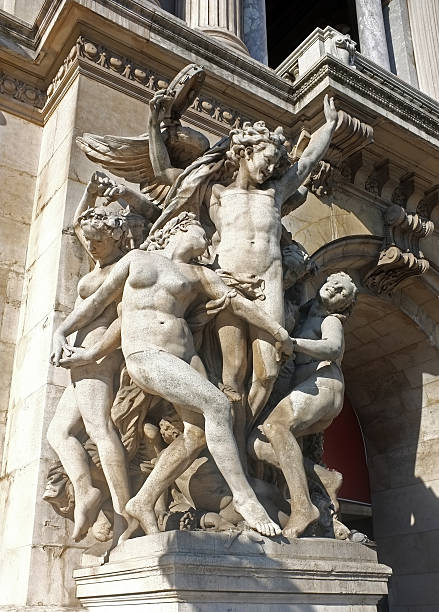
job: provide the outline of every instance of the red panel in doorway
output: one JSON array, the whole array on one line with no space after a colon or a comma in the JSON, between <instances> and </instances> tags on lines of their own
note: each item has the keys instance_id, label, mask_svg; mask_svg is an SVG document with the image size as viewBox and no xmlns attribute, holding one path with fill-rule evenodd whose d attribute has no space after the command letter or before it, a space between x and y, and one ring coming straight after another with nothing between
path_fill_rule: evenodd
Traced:
<instances>
[{"instance_id":1,"label":"red panel in doorway","mask_svg":"<svg viewBox=\"0 0 439 612\"><path fill-rule=\"evenodd\" d=\"M349 401L345 396L343 410L324 434L324 452L323 459L327 467L340 471L343 475L343 485L337 497L360 502L370 503L371 499L370 495L369 478L363 439L358 421Z\"/></svg>"}]
</instances>

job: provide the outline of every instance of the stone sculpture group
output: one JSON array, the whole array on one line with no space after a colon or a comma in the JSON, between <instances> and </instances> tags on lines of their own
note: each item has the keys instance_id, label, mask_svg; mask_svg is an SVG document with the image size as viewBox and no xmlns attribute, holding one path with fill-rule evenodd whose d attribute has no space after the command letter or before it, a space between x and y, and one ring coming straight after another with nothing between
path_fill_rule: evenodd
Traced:
<instances>
[{"instance_id":1,"label":"stone sculpture group","mask_svg":"<svg viewBox=\"0 0 439 612\"><path fill-rule=\"evenodd\" d=\"M116 182L99 170L92 175L73 219L74 230L95 266L79 281L77 304L54 334L52 364L71 369L71 384L65 389L48 430L48 440L61 461L50 468L44 497L58 512L74 521L73 539L80 541L92 527L94 536L113 545L137 534L173 529L253 529L265 536L314 534L346 538L348 531L337 518L337 494L343 478L321 464L321 434L342 410L344 387L341 365L344 347L343 325L355 304L357 289L347 273L333 273L312 300L301 304L301 282L315 271L310 257L282 226L282 217L302 204L307 193L303 183L327 151L339 118L332 99L324 98L325 124L315 132L299 159L293 163L281 127L271 131L261 122L243 124L211 148L203 134L180 124L180 116L195 98L205 77L202 69L192 64L181 71L167 89L158 91L150 102L148 134L137 138L102 137L86 134L77 141L89 158L115 175L140 184L139 192ZM73 344L66 339L76 331Z\"/></svg>"}]
</instances>

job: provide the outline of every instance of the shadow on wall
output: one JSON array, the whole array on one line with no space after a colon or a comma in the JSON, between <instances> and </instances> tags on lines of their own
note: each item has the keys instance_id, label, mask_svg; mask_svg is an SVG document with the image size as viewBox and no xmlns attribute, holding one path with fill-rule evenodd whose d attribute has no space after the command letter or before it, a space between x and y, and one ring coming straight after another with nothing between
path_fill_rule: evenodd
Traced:
<instances>
[{"instance_id":1,"label":"shadow on wall","mask_svg":"<svg viewBox=\"0 0 439 612\"><path fill-rule=\"evenodd\" d=\"M6 118L2 112L0 112L0 126L5 126L7 123Z\"/></svg>"},{"instance_id":2,"label":"shadow on wall","mask_svg":"<svg viewBox=\"0 0 439 612\"><path fill-rule=\"evenodd\" d=\"M439 545L439 434L438 412L439 396L439 352L428 341L424 333L407 317L389 303L374 297L362 295L352 317L346 325L347 349L343 364L347 394L358 416L365 440L371 488L375 540L380 561L392 567L394 573L390 586L390 611L395 612L406 612L414 606L435 606L439 600L439 559L437 552Z\"/></svg>"}]
</instances>

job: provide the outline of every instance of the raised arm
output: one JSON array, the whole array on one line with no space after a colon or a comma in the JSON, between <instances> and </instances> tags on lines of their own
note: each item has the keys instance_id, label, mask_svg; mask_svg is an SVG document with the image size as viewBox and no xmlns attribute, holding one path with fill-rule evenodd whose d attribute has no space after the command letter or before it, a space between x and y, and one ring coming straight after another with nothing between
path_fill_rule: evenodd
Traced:
<instances>
[{"instance_id":1,"label":"raised arm","mask_svg":"<svg viewBox=\"0 0 439 612\"><path fill-rule=\"evenodd\" d=\"M314 167L325 155L328 149L338 121L338 113L335 107L334 100L325 95L324 102L324 110L326 123L315 132L312 135L308 145L298 161L290 167L279 181L279 187L282 192L282 199L284 202L294 194L294 193L305 180ZM301 203L298 198L298 206Z\"/></svg>"},{"instance_id":2,"label":"raised arm","mask_svg":"<svg viewBox=\"0 0 439 612\"><path fill-rule=\"evenodd\" d=\"M297 338L293 339L295 352L304 353L316 360L322 360L335 361L342 358L344 349L344 333L342 323L337 317L329 315L323 321L321 326L322 336L322 340L314 340L303 338Z\"/></svg>"},{"instance_id":3,"label":"raised arm","mask_svg":"<svg viewBox=\"0 0 439 612\"><path fill-rule=\"evenodd\" d=\"M150 111L148 123L149 145L149 154L155 177L160 183L168 185L172 185L183 170L172 166L168 152L160 129L160 125L162 118L166 113L168 107L174 99L170 96L166 95L166 90L159 90L150 101L149 105Z\"/></svg>"},{"instance_id":4,"label":"raised arm","mask_svg":"<svg viewBox=\"0 0 439 612\"><path fill-rule=\"evenodd\" d=\"M107 176L103 172L96 171L92 175L85 189L82 197L75 211L73 218L73 227L76 234L82 245L92 259L94 259L88 249L80 224L80 216L88 209L94 207L98 196L103 195L104 189L102 186L102 179Z\"/></svg>"},{"instance_id":5,"label":"raised arm","mask_svg":"<svg viewBox=\"0 0 439 612\"><path fill-rule=\"evenodd\" d=\"M123 291L124 285L129 273L129 269L131 258L131 252L116 263L112 271L106 280L96 292L77 305L55 332L53 340L53 351L51 357L52 364L59 366L63 350L67 336L89 324L99 316L107 306L120 297Z\"/></svg>"}]
</instances>

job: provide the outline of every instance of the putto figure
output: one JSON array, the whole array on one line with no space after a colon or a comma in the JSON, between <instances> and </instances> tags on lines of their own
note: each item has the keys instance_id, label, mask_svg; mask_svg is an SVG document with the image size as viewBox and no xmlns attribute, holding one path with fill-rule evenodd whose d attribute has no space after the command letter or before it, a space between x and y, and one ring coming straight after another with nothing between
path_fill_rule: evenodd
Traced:
<instances>
[{"instance_id":1,"label":"putto figure","mask_svg":"<svg viewBox=\"0 0 439 612\"><path fill-rule=\"evenodd\" d=\"M341 366L344 350L344 339L343 324L351 313L357 297L357 289L351 278L342 271L329 276L314 299L303 307L302 316L295 330L294 344L295 366L286 395L282 398L250 440L251 451L259 459L281 469L290 491L291 505L290 519L282 532L288 537L296 537L302 534L309 525L318 520L320 512L311 502L302 454L298 439L308 435L323 432L340 412L343 406L344 394L344 382ZM335 489L340 486L339 474L315 465L318 479L322 482L335 505Z\"/></svg>"}]
</instances>

